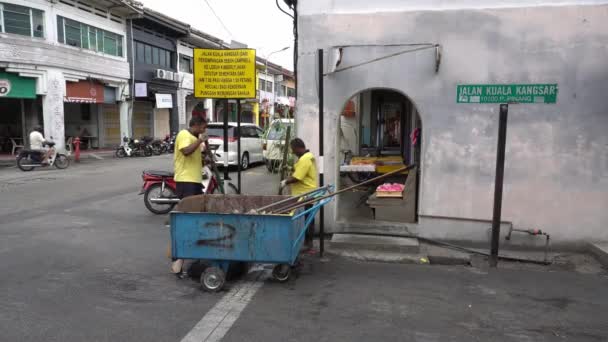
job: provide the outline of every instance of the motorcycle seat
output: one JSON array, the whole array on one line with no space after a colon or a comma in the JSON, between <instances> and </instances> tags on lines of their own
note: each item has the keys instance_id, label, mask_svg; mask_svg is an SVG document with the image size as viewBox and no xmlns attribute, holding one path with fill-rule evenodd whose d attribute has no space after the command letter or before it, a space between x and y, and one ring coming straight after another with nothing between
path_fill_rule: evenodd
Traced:
<instances>
[{"instance_id":1,"label":"motorcycle seat","mask_svg":"<svg viewBox=\"0 0 608 342\"><path fill-rule=\"evenodd\" d=\"M165 171L149 170L145 170L144 173L152 176L161 177L174 177L174 173L169 171Z\"/></svg>"}]
</instances>

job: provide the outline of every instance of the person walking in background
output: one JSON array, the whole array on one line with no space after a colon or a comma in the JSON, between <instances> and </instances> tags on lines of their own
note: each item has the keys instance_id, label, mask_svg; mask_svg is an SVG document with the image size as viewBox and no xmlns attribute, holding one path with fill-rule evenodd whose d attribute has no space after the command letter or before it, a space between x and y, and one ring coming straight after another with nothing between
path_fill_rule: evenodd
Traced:
<instances>
[{"instance_id":1,"label":"person walking in background","mask_svg":"<svg viewBox=\"0 0 608 342\"><path fill-rule=\"evenodd\" d=\"M292 197L304 194L318 188L317 171L315 157L306 147L304 141L298 138L296 138L291 141L290 145L293 153L299 158L294 165L294 170L291 176L281 182L281 187L283 188L290 184ZM307 229L305 240L305 246L309 249L313 248L314 223ZM311 205L304 207L308 209L313 206Z\"/></svg>"}]
</instances>

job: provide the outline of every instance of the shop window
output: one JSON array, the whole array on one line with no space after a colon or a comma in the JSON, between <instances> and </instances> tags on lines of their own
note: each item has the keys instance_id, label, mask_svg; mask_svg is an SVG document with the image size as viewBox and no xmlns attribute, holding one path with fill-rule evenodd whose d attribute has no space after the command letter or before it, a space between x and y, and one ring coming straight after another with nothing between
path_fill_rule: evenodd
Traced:
<instances>
[{"instance_id":1,"label":"shop window","mask_svg":"<svg viewBox=\"0 0 608 342\"><path fill-rule=\"evenodd\" d=\"M152 47L152 64L157 65L159 65L159 56L160 52L158 48L154 47Z\"/></svg>"},{"instance_id":2,"label":"shop window","mask_svg":"<svg viewBox=\"0 0 608 342\"><path fill-rule=\"evenodd\" d=\"M289 88L288 86L287 91L287 96L290 97L294 97L296 96L296 92L294 88Z\"/></svg>"},{"instance_id":3,"label":"shop window","mask_svg":"<svg viewBox=\"0 0 608 342\"><path fill-rule=\"evenodd\" d=\"M286 86L282 85L279 87L277 87L278 96L285 96L286 92Z\"/></svg>"},{"instance_id":4,"label":"shop window","mask_svg":"<svg viewBox=\"0 0 608 342\"><path fill-rule=\"evenodd\" d=\"M160 67L167 68L171 68L173 67L171 51L161 48L153 46L140 42L135 42L135 55L136 53L135 59L140 63L145 64L156 65ZM122 45L120 47L122 50Z\"/></svg>"},{"instance_id":5,"label":"shop window","mask_svg":"<svg viewBox=\"0 0 608 342\"><path fill-rule=\"evenodd\" d=\"M148 45L145 45L145 63L148 64L152 64L152 47Z\"/></svg>"},{"instance_id":6,"label":"shop window","mask_svg":"<svg viewBox=\"0 0 608 342\"><path fill-rule=\"evenodd\" d=\"M136 58L137 62L142 63L146 62L145 61L144 56L144 52L145 48L144 44L137 42L136 43Z\"/></svg>"},{"instance_id":7,"label":"shop window","mask_svg":"<svg viewBox=\"0 0 608 342\"><path fill-rule=\"evenodd\" d=\"M15 34L33 37L44 37L44 12L40 10L34 9L28 7L4 3L0 3L0 32Z\"/></svg>"},{"instance_id":8,"label":"shop window","mask_svg":"<svg viewBox=\"0 0 608 342\"><path fill-rule=\"evenodd\" d=\"M72 46L99 52L109 55L123 57L123 36L113 33L88 25L59 16L58 17L57 23L58 27L58 42Z\"/></svg>"},{"instance_id":9,"label":"shop window","mask_svg":"<svg viewBox=\"0 0 608 342\"><path fill-rule=\"evenodd\" d=\"M192 60L189 56L181 55L180 56L180 63L179 67L181 72L190 73L192 73Z\"/></svg>"}]
</instances>

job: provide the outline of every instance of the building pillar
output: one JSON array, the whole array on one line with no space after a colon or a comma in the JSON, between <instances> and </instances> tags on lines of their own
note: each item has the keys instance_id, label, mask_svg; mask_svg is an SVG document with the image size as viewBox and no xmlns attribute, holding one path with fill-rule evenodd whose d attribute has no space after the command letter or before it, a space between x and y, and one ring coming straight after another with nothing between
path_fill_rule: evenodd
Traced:
<instances>
[{"instance_id":1,"label":"building pillar","mask_svg":"<svg viewBox=\"0 0 608 342\"><path fill-rule=\"evenodd\" d=\"M121 135L121 142L124 137L132 137L131 130L131 125L130 114L132 110L133 102L121 101L119 104L120 129Z\"/></svg>"},{"instance_id":2,"label":"building pillar","mask_svg":"<svg viewBox=\"0 0 608 342\"><path fill-rule=\"evenodd\" d=\"M178 130L176 131L181 131L182 129L186 129L188 125L186 121L187 117L186 112L186 97L189 93L187 91L183 89L179 89L176 96L177 98L178 123Z\"/></svg>"},{"instance_id":3,"label":"building pillar","mask_svg":"<svg viewBox=\"0 0 608 342\"><path fill-rule=\"evenodd\" d=\"M65 151L65 136L64 113L64 100L66 89L65 84L65 80L61 71L57 70L49 70L47 73L47 79L48 85L46 94L43 98L43 112L44 134L46 139L52 140L56 143L55 148L59 151Z\"/></svg>"}]
</instances>

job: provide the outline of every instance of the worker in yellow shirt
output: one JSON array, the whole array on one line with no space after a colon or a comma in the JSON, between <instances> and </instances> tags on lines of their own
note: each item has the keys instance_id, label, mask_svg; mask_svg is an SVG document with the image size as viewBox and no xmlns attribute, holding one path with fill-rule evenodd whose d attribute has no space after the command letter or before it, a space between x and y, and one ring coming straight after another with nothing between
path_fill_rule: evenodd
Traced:
<instances>
[{"instance_id":1,"label":"worker in yellow shirt","mask_svg":"<svg viewBox=\"0 0 608 342\"><path fill-rule=\"evenodd\" d=\"M179 132L175 140L174 163L174 179L176 183L176 194L179 199L196 195L200 195L203 193L202 180L202 171L203 167L202 150L201 145L204 145L205 139L200 136L205 133L207 125L206 120L198 116L191 119L189 125L189 129L185 129ZM181 259L174 259L171 266L172 273L181 278L186 276L183 267L184 261Z\"/></svg>"},{"instance_id":2,"label":"worker in yellow shirt","mask_svg":"<svg viewBox=\"0 0 608 342\"><path fill-rule=\"evenodd\" d=\"M314 155L310 151L306 149L305 143L300 138L295 138L290 144L292 151L298 158L297 162L294 165L294 170L291 176L281 182L281 188L290 185L292 196L300 195L311 191L318 188L317 169ZM314 224L311 224L306 233L305 242L305 246L310 250L313 246ZM312 206L306 206L306 210Z\"/></svg>"},{"instance_id":3,"label":"worker in yellow shirt","mask_svg":"<svg viewBox=\"0 0 608 342\"><path fill-rule=\"evenodd\" d=\"M204 138L200 137L206 131L207 123L202 117L196 116L191 119L189 125L189 129L185 129L179 132L175 140L174 165L174 179L176 183L176 187L177 197L181 199L185 197L202 194L202 173L203 165L201 144L204 146Z\"/></svg>"}]
</instances>

